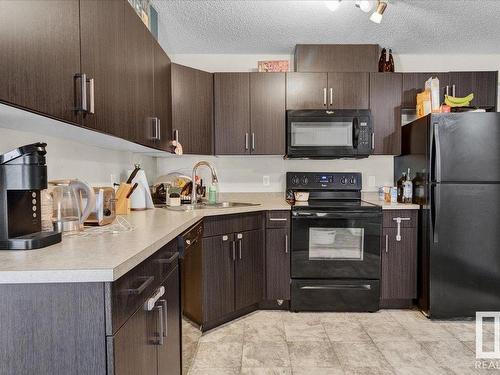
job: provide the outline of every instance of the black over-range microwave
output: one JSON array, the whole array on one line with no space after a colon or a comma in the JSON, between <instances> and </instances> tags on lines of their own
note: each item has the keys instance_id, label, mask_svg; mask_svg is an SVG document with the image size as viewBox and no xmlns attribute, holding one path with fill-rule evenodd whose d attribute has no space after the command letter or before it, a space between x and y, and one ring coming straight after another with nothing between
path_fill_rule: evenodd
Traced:
<instances>
[{"instance_id":1,"label":"black over-range microwave","mask_svg":"<svg viewBox=\"0 0 500 375\"><path fill-rule=\"evenodd\" d=\"M287 110L287 158L294 158L360 158L367 157L373 153L373 128L370 110Z\"/></svg>"}]
</instances>

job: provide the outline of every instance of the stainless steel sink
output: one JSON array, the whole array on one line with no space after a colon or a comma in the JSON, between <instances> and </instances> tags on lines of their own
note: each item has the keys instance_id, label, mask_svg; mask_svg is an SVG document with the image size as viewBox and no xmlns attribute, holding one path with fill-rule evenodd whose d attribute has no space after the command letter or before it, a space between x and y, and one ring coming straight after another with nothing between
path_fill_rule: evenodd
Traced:
<instances>
[{"instance_id":1,"label":"stainless steel sink","mask_svg":"<svg viewBox=\"0 0 500 375\"><path fill-rule=\"evenodd\" d=\"M200 203L193 205L183 205L175 207L171 207L167 206L166 209L174 211L188 211L202 209L212 209L231 208L240 207L259 206L260 204L253 203L235 202L231 202L225 201L223 202L219 202L215 204Z\"/></svg>"}]
</instances>

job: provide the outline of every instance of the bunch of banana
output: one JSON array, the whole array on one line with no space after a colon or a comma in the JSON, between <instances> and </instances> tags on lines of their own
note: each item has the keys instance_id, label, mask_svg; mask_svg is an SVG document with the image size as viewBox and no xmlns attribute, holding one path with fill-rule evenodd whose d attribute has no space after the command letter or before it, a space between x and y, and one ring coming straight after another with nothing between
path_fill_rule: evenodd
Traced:
<instances>
[{"instance_id":1,"label":"bunch of banana","mask_svg":"<svg viewBox=\"0 0 500 375\"><path fill-rule=\"evenodd\" d=\"M445 104L451 107L464 107L469 106L474 97L474 96L473 92L467 96L462 98L445 95Z\"/></svg>"}]
</instances>

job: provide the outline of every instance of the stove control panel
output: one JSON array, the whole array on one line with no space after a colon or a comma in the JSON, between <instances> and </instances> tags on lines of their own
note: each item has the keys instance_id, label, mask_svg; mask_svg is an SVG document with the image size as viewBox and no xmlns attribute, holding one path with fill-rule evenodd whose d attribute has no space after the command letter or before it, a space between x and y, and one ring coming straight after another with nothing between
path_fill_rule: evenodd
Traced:
<instances>
[{"instance_id":1,"label":"stove control panel","mask_svg":"<svg viewBox=\"0 0 500 375\"><path fill-rule=\"evenodd\" d=\"M361 173L355 172L328 172L324 173L320 172L287 172L286 179L286 188L293 190L361 190L362 186L362 180Z\"/></svg>"}]
</instances>

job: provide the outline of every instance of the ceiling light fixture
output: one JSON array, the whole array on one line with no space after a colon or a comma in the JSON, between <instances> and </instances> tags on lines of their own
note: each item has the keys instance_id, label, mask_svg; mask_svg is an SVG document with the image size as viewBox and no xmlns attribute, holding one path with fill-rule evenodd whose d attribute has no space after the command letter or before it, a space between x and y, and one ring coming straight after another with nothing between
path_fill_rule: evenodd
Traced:
<instances>
[{"instance_id":1,"label":"ceiling light fixture","mask_svg":"<svg viewBox=\"0 0 500 375\"><path fill-rule=\"evenodd\" d=\"M330 1L324 1L325 6L331 11L335 11L339 8L341 1L342 0L334 0Z\"/></svg>"},{"instance_id":2,"label":"ceiling light fixture","mask_svg":"<svg viewBox=\"0 0 500 375\"><path fill-rule=\"evenodd\" d=\"M373 1L367 0L363 0L359 1L356 1L355 6L359 8L361 10L366 13L370 11L372 8L374 4L373 5Z\"/></svg>"},{"instance_id":3,"label":"ceiling light fixture","mask_svg":"<svg viewBox=\"0 0 500 375\"><path fill-rule=\"evenodd\" d=\"M385 1L381 1L379 0L377 6L376 10L374 11L370 17L370 20L375 23L380 24L382 19L383 14L385 11L387 7L387 3Z\"/></svg>"}]
</instances>

